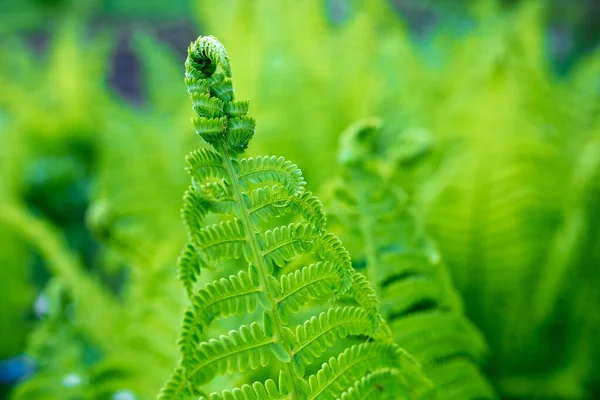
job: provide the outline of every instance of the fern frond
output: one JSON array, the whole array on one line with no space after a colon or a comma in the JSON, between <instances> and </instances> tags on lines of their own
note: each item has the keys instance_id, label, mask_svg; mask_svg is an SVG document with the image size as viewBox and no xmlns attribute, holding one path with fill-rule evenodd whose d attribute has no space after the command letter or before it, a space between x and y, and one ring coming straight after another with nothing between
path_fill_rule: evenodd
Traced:
<instances>
[{"instance_id":1,"label":"fern frond","mask_svg":"<svg viewBox=\"0 0 600 400\"><path fill-rule=\"evenodd\" d=\"M205 149L198 149L187 155L185 159L186 165L186 169L191 176L196 180L200 182L210 178L221 179L225 176L225 170L221 156L216 152L212 150L204 148Z\"/></svg>"},{"instance_id":2,"label":"fern frond","mask_svg":"<svg viewBox=\"0 0 600 400\"><path fill-rule=\"evenodd\" d=\"M270 182L276 182L284 186L290 195L297 195L301 194L306 183L303 178L301 170L294 164L286 160L282 157L273 156L269 157L265 157L245 158L239 161L236 168L240 183L246 190L250 184L256 184Z\"/></svg>"},{"instance_id":3,"label":"fern frond","mask_svg":"<svg viewBox=\"0 0 600 400\"><path fill-rule=\"evenodd\" d=\"M309 381L310 391L307 400L335 399L339 397L370 371L385 367L397 368L399 358L403 361L402 367L418 370L418 366L410 358L404 358L401 352L395 346L372 343L355 345L347 349L336 358L332 358L314 375L310 376ZM400 381L395 381L396 385L401 385Z\"/></svg>"},{"instance_id":4,"label":"fern frond","mask_svg":"<svg viewBox=\"0 0 600 400\"><path fill-rule=\"evenodd\" d=\"M352 268L349 255L339 238L330 233L323 234L310 224L304 223L293 223L286 226L276 228L257 235L259 241L263 250L262 254L269 263L269 265L275 265L282 268L287 262L297 256L313 252L319 255L324 261L339 265L342 274L340 294L345 293L352 284L352 277L354 272Z\"/></svg>"},{"instance_id":5,"label":"fern frond","mask_svg":"<svg viewBox=\"0 0 600 400\"><path fill-rule=\"evenodd\" d=\"M224 110L226 114L232 117L241 117L245 116L248 112L249 108L249 101L232 101L225 104Z\"/></svg>"},{"instance_id":6,"label":"fern frond","mask_svg":"<svg viewBox=\"0 0 600 400\"><path fill-rule=\"evenodd\" d=\"M197 93L210 93L210 83L205 79L204 79L197 74L191 74L190 76L186 76L185 81L188 93L188 94ZM193 77L198 75L198 78Z\"/></svg>"},{"instance_id":7,"label":"fern frond","mask_svg":"<svg viewBox=\"0 0 600 400\"><path fill-rule=\"evenodd\" d=\"M186 68L186 78L193 77L197 79L200 78L209 77L220 70L226 77L231 77L231 69L229 65L229 59L226 51L222 44L215 38L211 36L206 36L191 43L188 49L188 57L185 64Z\"/></svg>"},{"instance_id":8,"label":"fern frond","mask_svg":"<svg viewBox=\"0 0 600 400\"><path fill-rule=\"evenodd\" d=\"M489 398L493 389L484 379L473 379L473 376L479 375L480 373L476 365L469 361L464 359L454 359L454 360L442 363L436 369L429 372L428 377L436 383L438 393L446 393L448 397L459 399L480 399Z\"/></svg>"},{"instance_id":9,"label":"fern frond","mask_svg":"<svg viewBox=\"0 0 600 400\"><path fill-rule=\"evenodd\" d=\"M233 87L230 80L225 78L228 78L221 73L215 73L209 78L210 82L210 94L226 103L233 100Z\"/></svg>"},{"instance_id":10,"label":"fern frond","mask_svg":"<svg viewBox=\"0 0 600 400\"><path fill-rule=\"evenodd\" d=\"M232 275L228 278L223 278L208 284L194 295L192 299L193 306L200 311L195 314L203 318L202 324L207 325L217 316L222 317L234 315L241 315L245 312L252 312L256 309L258 304L268 304L266 297L266 293L259 287L258 278L255 268L249 268L248 271L241 271L236 275ZM197 320L193 323L199 323Z\"/></svg>"},{"instance_id":11,"label":"fern frond","mask_svg":"<svg viewBox=\"0 0 600 400\"><path fill-rule=\"evenodd\" d=\"M384 293L395 293L394 302L389 302L384 305L386 315L398 317L408 314L415 308L420 307L436 307L444 305L438 282L433 281L427 277L420 276L416 277L410 277L400 281L396 281L385 288Z\"/></svg>"},{"instance_id":12,"label":"fern frond","mask_svg":"<svg viewBox=\"0 0 600 400\"><path fill-rule=\"evenodd\" d=\"M248 369L255 369L261 366L266 366L272 355L272 349L275 342L274 338L266 334L258 323L252 323L249 327L244 325L238 330L232 330L226 335L222 335L217 339L211 339L207 342L201 343L195 351L192 357L185 360L187 373L195 384L203 384L218 375L222 375L228 372L243 372Z\"/></svg>"},{"instance_id":13,"label":"fern frond","mask_svg":"<svg viewBox=\"0 0 600 400\"><path fill-rule=\"evenodd\" d=\"M396 387L395 383L402 379L399 373L393 369L383 368L365 376L340 396L340 400L371 400L389 399L391 400L410 399L402 389Z\"/></svg>"},{"instance_id":14,"label":"fern frond","mask_svg":"<svg viewBox=\"0 0 600 400\"><path fill-rule=\"evenodd\" d=\"M340 294L346 293L350 288L352 284L352 279L354 275L354 271L352 267L350 256L348 252L343 245L341 239L331 233L325 233L314 243L315 251L318 254L326 261L340 266L342 276L341 283Z\"/></svg>"},{"instance_id":15,"label":"fern frond","mask_svg":"<svg viewBox=\"0 0 600 400\"><path fill-rule=\"evenodd\" d=\"M194 284L201 272L201 268L202 262L193 244L188 243L182 252L177 262L179 274L178 275L180 280L186 289L188 296L191 296Z\"/></svg>"},{"instance_id":16,"label":"fern frond","mask_svg":"<svg viewBox=\"0 0 600 400\"><path fill-rule=\"evenodd\" d=\"M275 265L282 268L285 264L296 256L309 253L312 249L312 243L319 233L311 225L304 223L293 223L286 226L278 227L272 230L268 230L263 235L259 234L258 238L263 249L262 255L268 261L270 265Z\"/></svg>"},{"instance_id":17,"label":"fern frond","mask_svg":"<svg viewBox=\"0 0 600 400\"><path fill-rule=\"evenodd\" d=\"M240 220L236 219L233 221L228 221L210 226L199 231L192 236L196 245L206 254L209 261L217 261L230 258L240 258L246 246L246 239L243 226Z\"/></svg>"},{"instance_id":18,"label":"fern frond","mask_svg":"<svg viewBox=\"0 0 600 400\"><path fill-rule=\"evenodd\" d=\"M351 214L339 217L350 225L341 228L354 236L353 260L359 265L364 265L364 271L380 295L382 313L389 325L383 325L382 333L388 327L398 344L405 348L423 365L426 375L431 378L439 397L446 399L494 399L493 391L479 370L478 365L482 360L486 347L480 334L463 314L446 270L432 244L424 235L405 195L385 178L382 162L365 149L372 148L368 141L373 139L372 124L368 122L353 126L344 134L342 154L344 186L335 190L336 200L350 206L337 208L343 210L349 209ZM378 308L374 292L368 287L359 293L367 298L357 301L362 304L372 304L371 308ZM363 275L355 279L349 294L367 283ZM355 131L369 129L369 135L363 135ZM470 390L471 386L484 389L476 393ZM464 380L450 379L454 375L463 376Z\"/></svg>"},{"instance_id":19,"label":"fern frond","mask_svg":"<svg viewBox=\"0 0 600 400\"><path fill-rule=\"evenodd\" d=\"M254 136L255 122L254 118L243 116L241 117L236 117L228 119L227 132L227 141L231 149L237 153L241 153L247 149L249 141Z\"/></svg>"},{"instance_id":20,"label":"fern frond","mask_svg":"<svg viewBox=\"0 0 600 400\"><path fill-rule=\"evenodd\" d=\"M374 290L365 276L359 272L354 272L352 279L352 286L348 294L363 308L368 311L369 315L376 316L377 314L376 310L379 310L379 300ZM379 319L372 318L372 324L379 324Z\"/></svg>"},{"instance_id":21,"label":"fern frond","mask_svg":"<svg viewBox=\"0 0 600 400\"><path fill-rule=\"evenodd\" d=\"M293 223L291 224L270 230L258 236L262 247L264 248L263 255L269 261L275 265L281 267L296 256L308 253L314 251L326 261L335 264L339 265L343 273L347 274L343 281L343 288L345 289L350 286L351 274L352 269L349 255L343 246L341 240L331 233L322 234L318 231L312 225L304 223Z\"/></svg>"},{"instance_id":22,"label":"fern frond","mask_svg":"<svg viewBox=\"0 0 600 400\"><path fill-rule=\"evenodd\" d=\"M207 93L200 93L196 92L191 95L192 106L194 110L199 116L192 119L198 134L206 141L211 144L216 143L223 136L225 128L224 124L226 119L222 117L223 111L223 101L217 98L211 96Z\"/></svg>"},{"instance_id":23,"label":"fern frond","mask_svg":"<svg viewBox=\"0 0 600 400\"><path fill-rule=\"evenodd\" d=\"M299 167L279 156L238 159L254 133L254 120L247 116L248 102L234 102L229 65L213 65L228 62L226 52L214 38L199 38L190 48L186 65L186 81L196 116L195 123L199 134L214 150L197 151L188 157L188 168L193 184L184 197L183 215L192 241L180 258L180 275L192 304L185 314L179 345L182 356L181 366L163 392L173 400L185 400L186 388L219 390L204 399L277 399L336 398L366 375L382 368L392 369L401 377L421 373L415 364L406 371L400 351L390 340L380 341L382 320L377 301L367 281L353 270L349 255L339 238L325 230L326 219L320 201L304 188L305 182ZM241 257L247 262L247 269L239 270L239 262L223 263L223 269L213 269L214 274L230 268L236 269L230 276L215 279L194 292L201 267ZM312 299L344 302L342 306L334 305L325 313L308 309L308 320L294 321L295 331L288 327L297 311ZM332 359L315 375L304 378L306 367L327 351L342 355ZM273 266L294 268L290 261L297 257L316 261L280 277ZM241 375L238 389L222 391L223 374ZM207 214L227 214L228 220L206 227L203 223ZM217 323L238 328L216 338L210 338ZM283 215L299 218L301 222L271 227ZM349 336L374 342L352 347L344 339ZM254 382L256 375L266 379L264 383ZM278 387L270 378L279 375ZM262 314L261 323L254 321ZM427 385L424 380L414 385ZM309 397L312 386L315 396Z\"/></svg>"},{"instance_id":24,"label":"fern frond","mask_svg":"<svg viewBox=\"0 0 600 400\"><path fill-rule=\"evenodd\" d=\"M378 271L378 278L381 283L382 287L387 287L398 281L402 281L407 278L416 277L429 276L436 275L436 268L439 268L438 263L432 262L426 254L403 253L395 252L383 252L380 257L382 265L387 265L383 271Z\"/></svg>"},{"instance_id":25,"label":"fern frond","mask_svg":"<svg viewBox=\"0 0 600 400\"><path fill-rule=\"evenodd\" d=\"M405 343L406 347L413 349L414 354L420 354L419 361L425 365L444 363L455 355L460 354L469 361L479 362L486 350L486 346L471 323L466 318L458 318L453 314L434 308L433 310L410 314L395 320L390 325L391 329L396 332L395 337L398 342ZM442 344L442 349L434 344Z\"/></svg>"},{"instance_id":26,"label":"fern frond","mask_svg":"<svg viewBox=\"0 0 600 400\"><path fill-rule=\"evenodd\" d=\"M206 200L191 186L184 194L184 204L180 214L189 231L196 231L202 228L204 219L208 212L208 205Z\"/></svg>"},{"instance_id":27,"label":"fern frond","mask_svg":"<svg viewBox=\"0 0 600 400\"><path fill-rule=\"evenodd\" d=\"M311 299L329 298L340 290L341 285L340 278L339 265L326 262L321 262L307 266L301 269L280 277L280 285L282 289L282 294L277 300L279 312L281 313L283 319L287 321L290 314L295 312L304 305Z\"/></svg>"},{"instance_id":28,"label":"fern frond","mask_svg":"<svg viewBox=\"0 0 600 400\"><path fill-rule=\"evenodd\" d=\"M274 186L270 188L266 187L257 189L252 191L249 196L245 196L245 200L249 209L251 219L255 228L259 230L262 223L289 213L302 216L305 222L312 224L319 230L324 228L326 221L321 202L309 192L304 192L298 196L294 196L290 198L287 194L282 195L279 186Z\"/></svg>"},{"instance_id":29,"label":"fern frond","mask_svg":"<svg viewBox=\"0 0 600 400\"><path fill-rule=\"evenodd\" d=\"M268 379L264 384L256 382L251 385L246 384L239 388L231 390L226 390L219 393L213 393L207 397L200 397L200 400L261 400L265 399L278 400L282 400L289 399L289 395L282 391L272 379Z\"/></svg>"},{"instance_id":30,"label":"fern frond","mask_svg":"<svg viewBox=\"0 0 600 400\"><path fill-rule=\"evenodd\" d=\"M312 318L296 328L296 337L297 343L292 349L294 356L294 366L300 368L298 371L299 375L304 375L304 366L310 364L328 348L332 346L338 338L343 338L349 335L355 335L374 336L371 314L366 310L360 307L346 307L331 308L326 312L322 312L318 317L314 316Z\"/></svg>"},{"instance_id":31,"label":"fern frond","mask_svg":"<svg viewBox=\"0 0 600 400\"><path fill-rule=\"evenodd\" d=\"M194 186L203 204L209 211L217 214L232 215L235 207L235 202L232 196L231 189L229 185L222 181L223 182L209 182L202 185Z\"/></svg>"},{"instance_id":32,"label":"fern frond","mask_svg":"<svg viewBox=\"0 0 600 400\"><path fill-rule=\"evenodd\" d=\"M217 143L224 137L226 118L224 117L217 118L195 117L193 121L197 134L203 138L208 143ZM213 115L220 115L222 104L217 102L216 104L201 105L204 109L203 113L208 115L208 111L212 105ZM202 94L200 98L204 99L210 95ZM195 107L201 107L199 105Z\"/></svg>"},{"instance_id":33,"label":"fern frond","mask_svg":"<svg viewBox=\"0 0 600 400\"><path fill-rule=\"evenodd\" d=\"M181 353L186 356L189 356L205 338L206 324L202 321L198 323L198 318L193 310L194 309L188 309L184 314L180 337L178 343Z\"/></svg>"},{"instance_id":34,"label":"fern frond","mask_svg":"<svg viewBox=\"0 0 600 400\"><path fill-rule=\"evenodd\" d=\"M200 393L194 389L186 378L183 367L178 366L169 379L163 386L158 396L158 400L184 399L188 399L199 395Z\"/></svg>"}]
</instances>

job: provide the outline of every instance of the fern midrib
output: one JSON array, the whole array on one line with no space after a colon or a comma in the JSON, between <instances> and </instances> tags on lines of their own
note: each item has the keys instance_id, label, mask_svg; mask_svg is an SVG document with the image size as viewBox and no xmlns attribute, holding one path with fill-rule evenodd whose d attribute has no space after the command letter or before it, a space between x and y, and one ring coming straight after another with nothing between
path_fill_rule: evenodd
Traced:
<instances>
[{"instance_id":1,"label":"fern midrib","mask_svg":"<svg viewBox=\"0 0 600 400\"><path fill-rule=\"evenodd\" d=\"M245 232L246 240L250 245L258 275L259 281L270 303L274 305L272 312L273 320L273 330L277 338L281 339L285 337L282 330L284 326L281 320L277 305L277 300L267 289L267 278L268 274L264 256L261 250L260 244L257 239L250 218L249 211L246 207L243 198L242 191L239 184L242 174L237 174L233 165L231 156L231 152L226 142L222 141L218 147L223 156L223 160L226 170L230 177L234 198L239 205L240 219ZM290 363L282 362L283 371L286 376L286 381L292 384L290 388L295 389L294 383L295 376ZM298 393L291 393L290 394L290 400L299 399Z\"/></svg>"}]
</instances>

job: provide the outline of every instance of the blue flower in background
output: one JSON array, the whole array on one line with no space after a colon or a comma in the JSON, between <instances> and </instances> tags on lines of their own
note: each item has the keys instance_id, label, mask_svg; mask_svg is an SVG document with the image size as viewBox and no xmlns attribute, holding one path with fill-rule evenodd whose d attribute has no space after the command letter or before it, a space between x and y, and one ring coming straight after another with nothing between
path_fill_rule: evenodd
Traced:
<instances>
[{"instance_id":1,"label":"blue flower in background","mask_svg":"<svg viewBox=\"0 0 600 400\"><path fill-rule=\"evenodd\" d=\"M25 355L19 355L14 357L6 359L0 361L0 384L12 384L19 380L29 376L35 371L36 363L32 357Z\"/></svg>"}]
</instances>

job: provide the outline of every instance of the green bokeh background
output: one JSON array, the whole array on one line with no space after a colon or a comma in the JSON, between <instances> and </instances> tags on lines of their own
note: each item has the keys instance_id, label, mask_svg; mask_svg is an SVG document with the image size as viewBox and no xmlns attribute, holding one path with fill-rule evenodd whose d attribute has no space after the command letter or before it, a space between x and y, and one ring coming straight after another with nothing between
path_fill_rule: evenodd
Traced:
<instances>
[{"instance_id":1,"label":"green bokeh background","mask_svg":"<svg viewBox=\"0 0 600 400\"><path fill-rule=\"evenodd\" d=\"M177 282L174 264L186 235L179 218L182 194L188 184L182 157L202 143L193 133L182 71L187 45L200 34L215 34L229 50L238 99L251 98L251 112L257 119L257 133L248 153L282 155L300 165L314 193L326 195L328 183L337 173L337 143L340 133L356 120L378 114L385 124L379 141L387 157L409 160L398 164L394 180L408 192L451 271L470 318L483 331L491 351L484 370L503 399L600 399L600 311L600 120L598 116L600 101L600 5L595 1L391 1L313 0L291 4L275 0L70 1L6 0L0 3L0 363L0 399L152 399L178 360L176 343L184 302L183 288Z\"/></svg>"}]
</instances>

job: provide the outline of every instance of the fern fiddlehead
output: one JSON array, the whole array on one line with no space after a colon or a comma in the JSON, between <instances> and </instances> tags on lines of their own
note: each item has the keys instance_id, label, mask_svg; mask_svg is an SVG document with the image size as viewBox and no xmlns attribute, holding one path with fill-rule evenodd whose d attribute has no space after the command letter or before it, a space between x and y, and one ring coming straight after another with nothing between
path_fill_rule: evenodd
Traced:
<instances>
[{"instance_id":1,"label":"fern fiddlehead","mask_svg":"<svg viewBox=\"0 0 600 400\"><path fill-rule=\"evenodd\" d=\"M422 232L417 219L408 202L407 195L386 179L381 161L374 153L374 135L379 126L378 120L363 120L350 127L341 138L341 160L343 181L334 186L332 195L336 210L341 211L335 217L342 222L340 230L345 232L342 237L350 236L350 249L355 265L362 265L367 276L381 297L382 311L389 324L397 343L415 356L423 366L426 376L431 379L440 398L449 399L494 399L493 391L479 370L479 364L486 345L476 329L462 313L460 302L438 253Z\"/></svg>"},{"instance_id":2,"label":"fern fiddlehead","mask_svg":"<svg viewBox=\"0 0 600 400\"><path fill-rule=\"evenodd\" d=\"M417 365L392 343L379 313L377 299L369 285L357 284L365 279L352 268L349 255L338 238L325 230L325 218L320 201L304 189L305 183L300 170L290 162L274 156L239 159L254 134L255 121L247 115L249 102L234 100L228 56L220 42L210 36L200 38L190 46L186 63L186 83L196 116L193 120L197 133L213 148L194 151L185 159L193 183L185 194L182 215L189 231L190 240L179 260L180 277L190 299L191 306L185 315L180 342L182 361L161 392L159 399L186 399L196 395L206 399L322 399L351 398L378 385L380 398L396 398L401 389L411 398L419 398L427 386ZM221 375L263 369L266 381L244 382L239 388L207 394L213 381ZM196 289L201 271L242 257L247 266L228 277L222 277ZM312 301L333 301L341 297L346 298L346 302L315 314L292 329L292 317ZM261 314L261 316L218 337L211 337L211 329L217 319ZM312 363L329 354L340 339L355 336L359 342L347 346L317 369ZM299 257L308 257L315 262L284 275L280 269ZM301 220L267 230L267 225L283 215ZM205 219L209 213L225 216L222 223L206 226Z\"/></svg>"}]
</instances>

